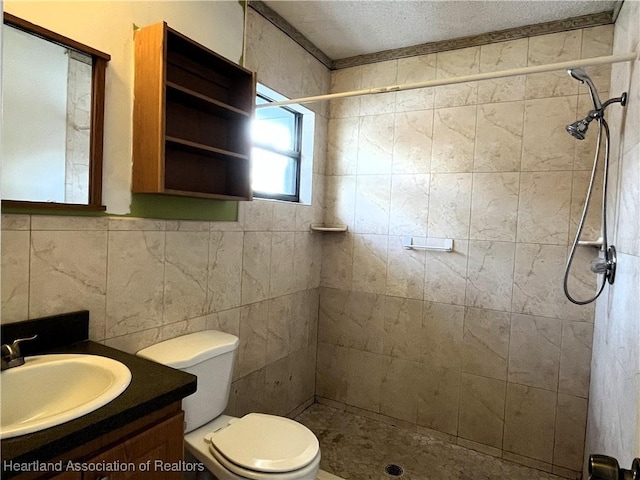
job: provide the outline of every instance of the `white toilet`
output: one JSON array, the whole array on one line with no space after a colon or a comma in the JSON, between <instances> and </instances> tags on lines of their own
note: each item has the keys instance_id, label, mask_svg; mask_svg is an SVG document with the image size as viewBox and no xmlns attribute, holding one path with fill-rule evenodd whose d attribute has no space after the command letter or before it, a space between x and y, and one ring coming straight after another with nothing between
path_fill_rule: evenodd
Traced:
<instances>
[{"instance_id":1,"label":"white toilet","mask_svg":"<svg viewBox=\"0 0 640 480\"><path fill-rule=\"evenodd\" d=\"M137 355L162 364L188 372L197 376L197 391L182 401L185 414L185 448L219 480L315 480L319 469L320 453L318 440L312 432L300 423L283 417L254 413L238 418L222 415L227 405L231 384L235 350L238 346L238 337L218 331L207 330L167 340L139 351Z\"/></svg>"}]
</instances>

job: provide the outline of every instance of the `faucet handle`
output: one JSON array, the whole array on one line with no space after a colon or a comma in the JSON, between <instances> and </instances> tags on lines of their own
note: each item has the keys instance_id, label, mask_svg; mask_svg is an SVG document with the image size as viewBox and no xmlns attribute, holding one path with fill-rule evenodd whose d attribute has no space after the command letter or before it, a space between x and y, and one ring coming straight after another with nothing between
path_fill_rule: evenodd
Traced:
<instances>
[{"instance_id":1,"label":"faucet handle","mask_svg":"<svg viewBox=\"0 0 640 480\"><path fill-rule=\"evenodd\" d=\"M30 337L15 339L11 345L12 350L14 351L14 355L18 357L21 356L19 345L21 343L26 341L30 341L34 340L38 338L38 333Z\"/></svg>"}]
</instances>

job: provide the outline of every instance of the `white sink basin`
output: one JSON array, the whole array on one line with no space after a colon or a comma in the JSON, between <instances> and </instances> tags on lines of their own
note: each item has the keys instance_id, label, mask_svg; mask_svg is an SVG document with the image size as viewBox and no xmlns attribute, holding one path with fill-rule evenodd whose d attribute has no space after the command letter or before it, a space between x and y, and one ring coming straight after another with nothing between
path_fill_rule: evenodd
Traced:
<instances>
[{"instance_id":1,"label":"white sink basin","mask_svg":"<svg viewBox=\"0 0 640 480\"><path fill-rule=\"evenodd\" d=\"M0 439L10 438L42 430L77 418L100 408L121 394L131 382L131 373L127 367L118 361L101 356L78 354L52 354L38 356L26 357L24 365L5 370L0 375L1 394L0 399Z\"/></svg>"}]
</instances>

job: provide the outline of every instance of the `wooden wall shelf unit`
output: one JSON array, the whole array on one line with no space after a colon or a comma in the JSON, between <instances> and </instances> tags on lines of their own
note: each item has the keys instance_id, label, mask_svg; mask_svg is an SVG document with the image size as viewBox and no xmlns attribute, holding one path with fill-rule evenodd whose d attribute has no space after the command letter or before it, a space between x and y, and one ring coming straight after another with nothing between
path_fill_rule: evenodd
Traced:
<instances>
[{"instance_id":1,"label":"wooden wall shelf unit","mask_svg":"<svg viewBox=\"0 0 640 480\"><path fill-rule=\"evenodd\" d=\"M250 173L250 124L253 114L256 92L254 73L230 61L172 29L163 22L135 31L135 68L133 140L133 168L132 189L133 193L153 193L232 200L252 200Z\"/></svg>"}]
</instances>

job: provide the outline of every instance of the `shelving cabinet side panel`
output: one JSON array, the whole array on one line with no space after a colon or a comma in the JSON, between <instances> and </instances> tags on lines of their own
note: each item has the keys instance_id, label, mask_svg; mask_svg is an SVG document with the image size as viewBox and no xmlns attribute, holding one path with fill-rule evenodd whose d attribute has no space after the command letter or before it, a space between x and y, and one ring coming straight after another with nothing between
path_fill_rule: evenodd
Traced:
<instances>
[{"instance_id":1,"label":"shelving cabinet side panel","mask_svg":"<svg viewBox=\"0 0 640 480\"><path fill-rule=\"evenodd\" d=\"M133 131L133 161L132 192L137 193L159 193L164 191L164 171L165 97L165 84L166 76L165 63L167 46L166 41L166 23L159 23L144 28L135 32L135 71L134 94Z\"/></svg>"}]
</instances>

